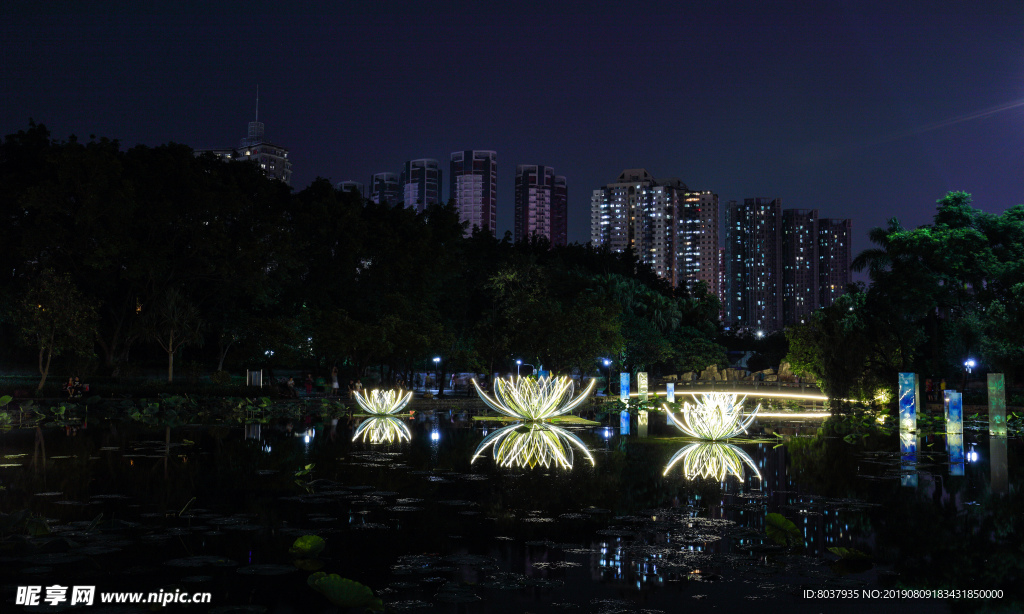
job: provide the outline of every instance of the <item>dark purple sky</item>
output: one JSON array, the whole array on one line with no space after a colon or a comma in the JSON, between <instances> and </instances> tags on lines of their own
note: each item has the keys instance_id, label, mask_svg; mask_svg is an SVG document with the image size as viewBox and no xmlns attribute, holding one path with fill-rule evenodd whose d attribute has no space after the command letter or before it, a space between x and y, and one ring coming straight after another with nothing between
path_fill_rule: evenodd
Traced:
<instances>
[{"instance_id":1,"label":"dark purple sky","mask_svg":"<svg viewBox=\"0 0 1024 614\"><path fill-rule=\"evenodd\" d=\"M855 250L867 248L866 231L895 214L910 227L929 221L936 199L952 188L972 192L977 206L994 213L1024 201L1024 5L1020 2L667 2L403 2L364 0L357 2L223 2L199 3L15 2L6 6L0 25L0 130L5 134L24 128L31 117L48 125L56 136L96 134L120 139L125 145L182 142L197 148L235 145L253 118L256 85L260 86L260 113L268 138L292 149L295 188L303 188L316 176L367 182L374 171L398 171L406 158L432 157L441 160L448 183L448 154L459 149L496 149L499 162L499 233L511 228L514 167L521 163L547 164L567 176L570 198L570 240L589 240L589 193L628 167L645 167L658 177L677 176L693 188L714 190L725 201L755 196L781 196L784 208L818 208L822 216L854 218Z\"/></svg>"}]
</instances>

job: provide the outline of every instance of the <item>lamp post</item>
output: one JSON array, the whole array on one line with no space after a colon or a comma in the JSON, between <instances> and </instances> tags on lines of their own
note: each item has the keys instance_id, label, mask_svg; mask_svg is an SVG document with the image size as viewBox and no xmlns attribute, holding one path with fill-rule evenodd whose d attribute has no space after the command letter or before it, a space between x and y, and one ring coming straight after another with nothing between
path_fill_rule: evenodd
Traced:
<instances>
[{"instance_id":1,"label":"lamp post","mask_svg":"<svg viewBox=\"0 0 1024 614\"><path fill-rule=\"evenodd\" d=\"M974 359L968 358L964 363L965 370L963 390L965 394L966 390L969 379L969 375L971 374L972 370L976 365Z\"/></svg>"},{"instance_id":2,"label":"lamp post","mask_svg":"<svg viewBox=\"0 0 1024 614\"><path fill-rule=\"evenodd\" d=\"M610 387L611 383L610 374L610 367L612 363L611 359L603 358L603 363L606 368L607 375L605 396L607 397L610 396Z\"/></svg>"},{"instance_id":3,"label":"lamp post","mask_svg":"<svg viewBox=\"0 0 1024 614\"><path fill-rule=\"evenodd\" d=\"M439 363L441 359L440 357L433 357L433 361L435 365L435 384L438 388L438 393L439 395L441 390L440 386L439 373L438 369L439 367Z\"/></svg>"},{"instance_id":4,"label":"lamp post","mask_svg":"<svg viewBox=\"0 0 1024 614\"><path fill-rule=\"evenodd\" d=\"M536 368L533 364L524 362L520 359L516 359L517 369L517 379L520 374L520 368L522 365L531 366L532 372L536 372Z\"/></svg>"}]
</instances>

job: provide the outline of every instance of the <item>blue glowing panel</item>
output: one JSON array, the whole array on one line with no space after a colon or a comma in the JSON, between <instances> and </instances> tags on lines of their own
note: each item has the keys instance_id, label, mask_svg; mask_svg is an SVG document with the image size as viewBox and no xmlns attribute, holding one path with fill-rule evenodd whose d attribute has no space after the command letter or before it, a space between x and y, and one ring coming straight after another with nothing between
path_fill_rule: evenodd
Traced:
<instances>
[{"instance_id":1,"label":"blue glowing panel","mask_svg":"<svg viewBox=\"0 0 1024 614\"><path fill-rule=\"evenodd\" d=\"M947 391L947 397L948 401L947 405L946 428L946 433L963 434L962 401L962 394L955 391Z\"/></svg>"},{"instance_id":2,"label":"blue glowing panel","mask_svg":"<svg viewBox=\"0 0 1024 614\"><path fill-rule=\"evenodd\" d=\"M674 383L666 383L666 398L668 403L675 403L675 390Z\"/></svg>"},{"instance_id":3,"label":"blue glowing panel","mask_svg":"<svg viewBox=\"0 0 1024 614\"><path fill-rule=\"evenodd\" d=\"M624 410L620 414L620 435L630 435L630 422L631 418L629 412Z\"/></svg>"},{"instance_id":4,"label":"blue glowing panel","mask_svg":"<svg viewBox=\"0 0 1024 614\"><path fill-rule=\"evenodd\" d=\"M628 402L630 394L630 373L624 372L620 374L620 399L624 402Z\"/></svg>"},{"instance_id":5,"label":"blue glowing panel","mask_svg":"<svg viewBox=\"0 0 1024 614\"><path fill-rule=\"evenodd\" d=\"M943 390L944 421L945 419L948 423L949 415L949 395L955 391L948 389Z\"/></svg>"},{"instance_id":6,"label":"blue glowing panel","mask_svg":"<svg viewBox=\"0 0 1024 614\"><path fill-rule=\"evenodd\" d=\"M916 431L917 416L916 397L917 393L916 388L916 378L914 373L899 373L899 402L900 430L905 431L912 432Z\"/></svg>"},{"instance_id":7,"label":"blue glowing panel","mask_svg":"<svg viewBox=\"0 0 1024 614\"><path fill-rule=\"evenodd\" d=\"M989 432L990 436L1001 437L1006 437L1007 433L1006 426L1006 416L1005 383L1004 374L1000 373L989 373L987 376L987 381L989 404Z\"/></svg>"}]
</instances>

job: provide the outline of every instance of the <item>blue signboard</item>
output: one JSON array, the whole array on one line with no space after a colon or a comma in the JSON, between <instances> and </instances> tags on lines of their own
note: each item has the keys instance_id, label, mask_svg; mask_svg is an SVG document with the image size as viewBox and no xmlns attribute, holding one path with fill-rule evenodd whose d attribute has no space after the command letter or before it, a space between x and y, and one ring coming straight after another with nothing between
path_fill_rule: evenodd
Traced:
<instances>
[{"instance_id":1,"label":"blue signboard","mask_svg":"<svg viewBox=\"0 0 1024 614\"><path fill-rule=\"evenodd\" d=\"M624 402L628 402L630 395L630 373L624 372L620 374L620 399Z\"/></svg>"},{"instance_id":2,"label":"blue signboard","mask_svg":"<svg viewBox=\"0 0 1024 614\"><path fill-rule=\"evenodd\" d=\"M675 394L674 383L666 383L666 398L668 403L675 403Z\"/></svg>"}]
</instances>

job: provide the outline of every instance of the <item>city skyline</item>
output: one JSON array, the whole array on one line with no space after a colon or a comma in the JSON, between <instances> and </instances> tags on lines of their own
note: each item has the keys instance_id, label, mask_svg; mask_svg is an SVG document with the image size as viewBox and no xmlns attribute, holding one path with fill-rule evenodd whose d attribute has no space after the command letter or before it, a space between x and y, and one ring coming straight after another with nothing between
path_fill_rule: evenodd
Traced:
<instances>
[{"instance_id":1,"label":"city skyline","mask_svg":"<svg viewBox=\"0 0 1024 614\"><path fill-rule=\"evenodd\" d=\"M936 200L951 189L972 192L980 209L996 213L1024 201L1021 161L1024 123L1024 7L1014 3L987 4L983 9L950 2L856 3L775 8L753 3L726 6L653 4L640 11L629 7L582 4L493 6L453 3L442 8L396 2L345 5L311 3L300 8L227 2L203 11L181 5L167 10L100 3L85 5L13 5L0 28L6 103L0 113L3 135L26 128L30 118L47 125L57 138L99 136L120 139L125 147L174 141L200 149L237 144L240 129L254 119L256 88L267 138L289 149L295 189L305 188L317 174L335 183L350 179L368 184L374 172L397 172L406 160L436 158L444 168L448 152L480 148L497 151L503 160L498 185L497 235L513 229L513 168L538 161L556 168L570 183L568 241L587 241L590 192L625 168L646 168L657 177L681 176L689 185L715 191L723 203L759 195L779 195L792 209L817 209L821 218L854 218L853 254L869 247L867 232L895 214L907 228L930 222ZM279 43L274 53L241 53L256 35Z\"/></svg>"}]
</instances>

